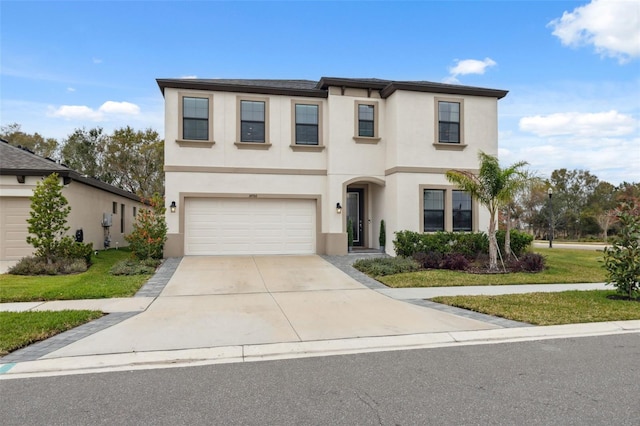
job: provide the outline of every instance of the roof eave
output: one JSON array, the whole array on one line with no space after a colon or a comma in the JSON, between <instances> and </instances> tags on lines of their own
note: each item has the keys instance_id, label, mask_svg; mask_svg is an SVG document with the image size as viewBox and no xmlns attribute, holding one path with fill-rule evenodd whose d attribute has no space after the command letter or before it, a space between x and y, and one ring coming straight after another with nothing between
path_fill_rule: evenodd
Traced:
<instances>
[{"instance_id":1,"label":"roof eave","mask_svg":"<svg viewBox=\"0 0 640 426\"><path fill-rule=\"evenodd\" d=\"M140 199L137 195L125 190L113 186L96 179L84 176L72 170L31 169L0 168L0 175L27 176L48 176L54 173L61 177L70 179L105 191L113 194L122 196L136 201L140 201Z\"/></svg>"},{"instance_id":2,"label":"roof eave","mask_svg":"<svg viewBox=\"0 0 640 426\"><path fill-rule=\"evenodd\" d=\"M483 88L467 86L448 85L421 83L421 84L397 82L393 82L385 87L381 92L381 97L386 98L393 94L396 90L403 90L421 92L426 92L443 94L466 95L489 97L500 99L504 98L508 93L508 91L503 90Z\"/></svg>"},{"instance_id":3,"label":"roof eave","mask_svg":"<svg viewBox=\"0 0 640 426\"><path fill-rule=\"evenodd\" d=\"M253 85L230 84L208 81L186 79L182 80L172 79L156 79L158 85L163 95L166 88L171 88L193 90L222 91L225 92L244 93L278 95L308 97L327 98L328 94L326 91L317 89L306 89L284 88L269 87Z\"/></svg>"}]
</instances>

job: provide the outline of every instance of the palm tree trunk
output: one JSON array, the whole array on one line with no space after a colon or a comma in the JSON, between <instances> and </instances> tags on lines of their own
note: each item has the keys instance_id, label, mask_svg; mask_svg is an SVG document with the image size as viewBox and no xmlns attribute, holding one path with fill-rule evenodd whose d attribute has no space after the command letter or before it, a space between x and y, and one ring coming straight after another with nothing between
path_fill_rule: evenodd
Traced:
<instances>
[{"instance_id":1,"label":"palm tree trunk","mask_svg":"<svg viewBox=\"0 0 640 426\"><path fill-rule=\"evenodd\" d=\"M505 250L505 255L506 259L510 259L512 254L511 252L510 243L510 233L511 227L510 212L511 210L509 206L507 206L506 213L506 225L505 242L504 246Z\"/></svg>"},{"instance_id":2,"label":"palm tree trunk","mask_svg":"<svg viewBox=\"0 0 640 426\"><path fill-rule=\"evenodd\" d=\"M497 241L496 236L495 215L491 215L492 217L490 221L489 228L489 271L498 271L497 258Z\"/></svg>"}]
</instances>

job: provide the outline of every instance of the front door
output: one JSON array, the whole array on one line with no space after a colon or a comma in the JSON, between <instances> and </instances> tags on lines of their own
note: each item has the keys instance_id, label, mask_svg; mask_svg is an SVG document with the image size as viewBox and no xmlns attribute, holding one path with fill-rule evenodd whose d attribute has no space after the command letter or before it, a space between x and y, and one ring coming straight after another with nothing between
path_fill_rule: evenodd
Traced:
<instances>
[{"instance_id":1,"label":"front door","mask_svg":"<svg viewBox=\"0 0 640 426\"><path fill-rule=\"evenodd\" d=\"M364 189L347 189L347 220L351 219L353 230L353 245L357 247L364 247L365 242L364 222Z\"/></svg>"}]
</instances>

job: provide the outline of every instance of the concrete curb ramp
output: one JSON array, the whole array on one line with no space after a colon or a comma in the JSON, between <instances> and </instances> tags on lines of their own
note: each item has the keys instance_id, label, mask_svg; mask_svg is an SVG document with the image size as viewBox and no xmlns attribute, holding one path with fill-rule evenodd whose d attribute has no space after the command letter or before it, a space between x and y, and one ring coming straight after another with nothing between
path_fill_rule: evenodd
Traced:
<instances>
[{"instance_id":1,"label":"concrete curb ramp","mask_svg":"<svg viewBox=\"0 0 640 426\"><path fill-rule=\"evenodd\" d=\"M417 334L316 341L234 346L165 351L110 354L38 360L18 363L0 364L0 380L93 373L197 366L217 364L263 361L387 351L449 347L464 345L490 344L618 334L640 333L640 320L551 326Z\"/></svg>"}]
</instances>

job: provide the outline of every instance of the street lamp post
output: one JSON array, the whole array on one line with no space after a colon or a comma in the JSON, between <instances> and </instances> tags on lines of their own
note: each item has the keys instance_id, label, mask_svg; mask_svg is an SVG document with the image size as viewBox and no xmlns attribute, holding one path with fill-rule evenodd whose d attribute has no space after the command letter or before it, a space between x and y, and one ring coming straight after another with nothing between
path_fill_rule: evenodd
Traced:
<instances>
[{"instance_id":1,"label":"street lamp post","mask_svg":"<svg viewBox=\"0 0 640 426\"><path fill-rule=\"evenodd\" d=\"M549 218L549 234L548 238L549 242L549 248L553 248L553 218L552 199L553 191L551 187L548 190L548 196Z\"/></svg>"}]
</instances>

